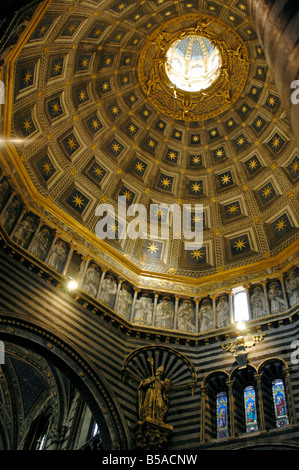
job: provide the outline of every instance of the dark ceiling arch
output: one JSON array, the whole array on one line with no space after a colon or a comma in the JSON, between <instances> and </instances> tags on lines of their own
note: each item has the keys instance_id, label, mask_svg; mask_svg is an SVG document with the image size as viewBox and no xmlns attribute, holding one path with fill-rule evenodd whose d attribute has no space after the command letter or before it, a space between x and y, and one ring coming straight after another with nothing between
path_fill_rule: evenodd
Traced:
<instances>
[{"instance_id":1,"label":"dark ceiling arch","mask_svg":"<svg viewBox=\"0 0 299 470\"><path fill-rule=\"evenodd\" d=\"M60 335L41 324L29 321L22 315L11 312L1 312L0 329L0 337L2 342L8 341L19 345L44 355L45 359L50 361L68 377L82 394L91 410L99 426L104 450L122 450L130 448L129 443L130 438L127 430L125 421L118 403L110 387L106 380L96 368L90 362L78 348Z\"/></svg>"}]
</instances>

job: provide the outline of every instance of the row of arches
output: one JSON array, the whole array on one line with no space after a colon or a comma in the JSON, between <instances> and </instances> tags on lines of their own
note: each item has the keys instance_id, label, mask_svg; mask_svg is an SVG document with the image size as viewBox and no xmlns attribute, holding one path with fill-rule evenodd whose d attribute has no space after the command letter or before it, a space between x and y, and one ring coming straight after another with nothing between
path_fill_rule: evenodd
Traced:
<instances>
[{"instance_id":1,"label":"row of arches","mask_svg":"<svg viewBox=\"0 0 299 470\"><path fill-rule=\"evenodd\" d=\"M201 399L202 423L201 430L203 443L212 439L235 437L248 433L268 431L276 428L288 426L295 423L295 412L289 375L290 371L285 362L279 358L270 358L256 367L249 365L245 368L236 368L229 373L222 371L215 371L204 378L201 388Z\"/></svg>"}]
</instances>

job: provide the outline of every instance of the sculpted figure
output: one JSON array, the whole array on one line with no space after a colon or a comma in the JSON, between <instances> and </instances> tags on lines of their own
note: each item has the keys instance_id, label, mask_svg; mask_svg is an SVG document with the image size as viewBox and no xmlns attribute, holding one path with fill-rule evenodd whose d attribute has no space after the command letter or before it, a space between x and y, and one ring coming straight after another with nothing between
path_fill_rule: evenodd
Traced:
<instances>
[{"instance_id":1,"label":"sculpted figure","mask_svg":"<svg viewBox=\"0 0 299 470\"><path fill-rule=\"evenodd\" d=\"M31 216L27 217L19 223L17 228L13 236L13 237L17 242L20 246L25 247L29 241L30 238L32 234L36 228L36 226L35 222Z\"/></svg>"},{"instance_id":2,"label":"sculpted figure","mask_svg":"<svg viewBox=\"0 0 299 470\"><path fill-rule=\"evenodd\" d=\"M64 241L59 239L56 243L51 254L49 258L48 264L53 267L53 268L59 272L61 271L65 262L67 255L67 249L66 245Z\"/></svg>"},{"instance_id":3,"label":"sculpted figure","mask_svg":"<svg viewBox=\"0 0 299 470\"><path fill-rule=\"evenodd\" d=\"M252 308L252 312L253 318L257 318L257 317L266 315L268 314L266 300L263 292L260 286L256 286L253 290L253 293L250 299L251 306Z\"/></svg>"},{"instance_id":4,"label":"sculpted figure","mask_svg":"<svg viewBox=\"0 0 299 470\"><path fill-rule=\"evenodd\" d=\"M100 296L100 300L106 305L110 307L113 298L116 293L117 289L116 283L114 279L111 275L107 274L107 275L103 281L103 283Z\"/></svg>"},{"instance_id":5,"label":"sculpted figure","mask_svg":"<svg viewBox=\"0 0 299 470\"><path fill-rule=\"evenodd\" d=\"M45 258L47 254L50 244L50 231L46 228L45 227L40 230L35 239L33 243L33 245L31 249L32 254L33 254L43 261Z\"/></svg>"},{"instance_id":6,"label":"sculpted figure","mask_svg":"<svg viewBox=\"0 0 299 470\"><path fill-rule=\"evenodd\" d=\"M99 270L97 266L93 263L92 263L88 268L86 272L85 277L83 288L84 291L93 296L96 297L99 283Z\"/></svg>"},{"instance_id":7,"label":"sculpted figure","mask_svg":"<svg viewBox=\"0 0 299 470\"><path fill-rule=\"evenodd\" d=\"M161 302L158 304L156 314L156 325L157 327L166 328L172 328L173 324L174 313L172 305L169 297L163 297Z\"/></svg>"},{"instance_id":8,"label":"sculpted figure","mask_svg":"<svg viewBox=\"0 0 299 470\"><path fill-rule=\"evenodd\" d=\"M129 308L132 303L132 296L131 292L129 288L126 284L123 284L121 290L119 291L117 300L116 304L114 308L115 311L124 318L126 319L128 318Z\"/></svg>"},{"instance_id":9,"label":"sculpted figure","mask_svg":"<svg viewBox=\"0 0 299 470\"><path fill-rule=\"evenodd\" d=\"M230 316L230 308L229 303L226 296L221 296L219 300L218 304L216 308L217 322L217 326L220 328L227 326L229 324Z\"/></svg>"},{"instance_id":10,"label":"sculpted figure","mask_svg":"<svg viewBox=\"0 0 299 470\"><path fill-rule=\"evenodd\" d=\"M157 369L155 375L153 372L152 376L140 382L138 390L138 410L139 418L142 422L146 419L158 423L163 423L169 407L169 393L172 387L172 384L170 380L164 377L164 366L162 365Z\"/></svg>"},{"instance_id":11,"label":"sculpted figure","mask_svg":"<svg viewBox=\"0 0 299 470\"><path fill-rule=\"evenodd\" d=\"M186 332L195 332L194 317L194 312L192 308L190 300L186 299L182 302L182 303L180 307L178 308L177 315L178 319L177 324L178 330Z\"/></svg>"},{"instance_id":12,"label":"sculpted figure","mask_svg":"<svg viewBox=\"0 0 299 470\"><path fill-rule=\"evenodd\" d=\"M299 300L299 279L295 271L293 269L287 277L285 282L287 294L288 294L289 298L290 305L291 307L296 304Z\"/></svg>"},{"instance_id":13,"label":"sculpted figure","mask_svg":"<svg viewBox=\"0 0 299 470\"><path fill-rule=\"evenodd\" d=\"M268 296L270 303L270 307L271 313L276 313L276 312L284 310L285 306L285 303L282 297L282 291L280 288L278 283L274 281L269 286Z\"/></svg>"},{"instance_id":14,"label":"sculpted figure","mask_svg":"<svg viewBox=\"0 0 299 470\"><path fill-rule=\"evenodd\" d=\"M136 301L134 322L139 324L142 325L147 325L151 324L153 311L153 304L151 299L148 294L144 293L143 293L140 298L140 299Z\"/></svg>"},{"instance_id":15,"label":"sculpted figure","mask_svg":"<svg viewBox=\"0 0 299 470\"><path fill-rule=\"evenodd\" d=\"M200 331L202 331L209 330L213 328L213 311L212 307L211 302L209 299L205 299L204 301L203 299L202 305L199 312L200 322Z\"/></svg>"}]
</instances>

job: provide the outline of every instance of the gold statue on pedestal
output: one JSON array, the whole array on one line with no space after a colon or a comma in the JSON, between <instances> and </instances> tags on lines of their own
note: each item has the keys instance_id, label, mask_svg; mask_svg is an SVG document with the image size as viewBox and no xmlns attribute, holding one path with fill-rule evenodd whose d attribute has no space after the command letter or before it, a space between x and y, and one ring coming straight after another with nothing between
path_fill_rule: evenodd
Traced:
<instances>
[{"instance_id":1,"label":"gold statue on pedestal","mask_svg":"<svg viewBox=\"0 0 299 470\"><path fill-rule=\"evenodd\" d=\"M169 437L173 430L173 427L168 425L164 422L169 406L169 394L172 388L172 382L168 379L164 377L164 365L160 366L154 374L154 362L152 357L148 359L152 366L152 376L140 382L138 390L138 413L139 419L135 431L136 439L138 448L149 449L158 449L163 447L168 441Z\"/></svg>"},{"instance_id":2,"label":"gold statue on pedestal","mask_svg":"<svg viewBox=\"0 0 299 470\"><path fill-rule=\"evenodd\" d=\"M172 387L172 383L168 378L164 379L164 366L162 365L157 369L155 374L141 382L138 391L138 407L139 419L142 421L146 419L149 419L154 422L160 423L164 422L165 417L167 413L169 405L169 393ZM153 365L153 359L149 357L149 362Z\"/></svg>"}]
</instances>

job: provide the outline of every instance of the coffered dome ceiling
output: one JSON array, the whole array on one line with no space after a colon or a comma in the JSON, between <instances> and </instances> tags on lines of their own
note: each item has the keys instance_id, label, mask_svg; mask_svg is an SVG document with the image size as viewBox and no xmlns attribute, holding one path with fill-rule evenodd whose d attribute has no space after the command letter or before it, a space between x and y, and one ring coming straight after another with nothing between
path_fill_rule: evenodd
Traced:
<instances>
[{"instance_id":1,"label":"coffered dome ceiling","mask_svg":"<svg viewBox=\"0 0 299 470\"><path fill-rule=\"evenodd\" d=\"M271 266L271 259L277 261L282 252L293 252L297 233L298 203L296 185L299 173L299 155L262 49L249 16L246 2L241 0L217 1L190 0L178 1L156 0L141 1L89 0L79 1L55 0L42 5L43 10L38 19L29 23L17 55L12 55L10 71L14 90L6 125L8 137L24 139L9 149L10 156L35 207L42 207L48 217L96 256L147 275L181 276L200 280L236 268L247 270ZM121 238L124 220L107 224L111 233L117 227L115 239L99 240L95 234L97 205L107 202L116 208L119 194L126 197L128 207L133 203L144 204L150 217L151 204L203 204L203 246L186 251L183 239ZM167 50L181 38L177 52L193 61L205 61L212 53L211 44L219 50L221 61L216 79L204 90L195 93L183 91L172 85L165 68ZM159 212L163 223L167 209Z\"/></svg>"}]
</instances>

